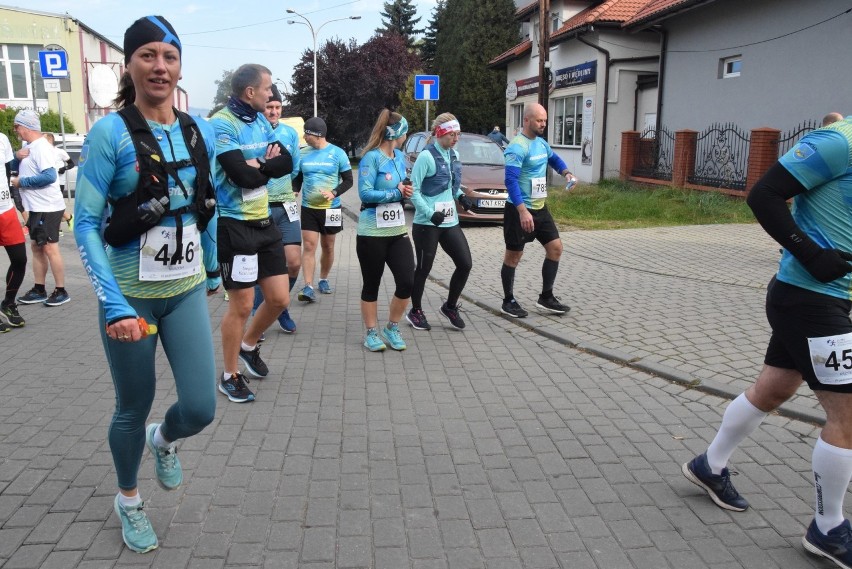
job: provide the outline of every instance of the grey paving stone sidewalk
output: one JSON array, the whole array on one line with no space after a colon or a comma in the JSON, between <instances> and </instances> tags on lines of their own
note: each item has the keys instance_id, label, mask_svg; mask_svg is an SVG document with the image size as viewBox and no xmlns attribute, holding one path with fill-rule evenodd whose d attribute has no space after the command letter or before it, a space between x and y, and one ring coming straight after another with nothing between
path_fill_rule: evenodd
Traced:
<instances>
[{"instance_id":1,"label":"grey paving stone sidewalk","mask_svg":"<svg viewBox=\"0 0 852 569\"><path fill-rule=\"evenodd\" d=\"M539 568L826 567L803 552L799 540L811 516L810 454L816 427L775 415L734 455L735 482L754 507L741 515L719 510L680 474L680 465L706 446L727 401L566 346L467 302L463 314L469 326L463 333L443 326L437 311L446 291L429 282L424 301L435 326L430 333L403 329L407 351L369 354L363 348L359 307L360 273L354 251L354 226L349 220L338 242L333 294L291 311L300 328L292 337L272 330L262 352L272 371L268 379L251 382L259 400L239 406L220 397L214 424L179 447L187 482L170 494L155 485L151 456L144 456L139 483L162 546L143 556L124 549L112 507L116 481L106 438L114 394L96 328L96 303L70 242L64 243L72 302L60 308L21 307L28 326L0 336L0 354L7 395L0 400L0 561L1 569L149 567L184 568L256 567L275 568ZM659 294L687 305L701 281L640 272L604 273L604 264L569 252L570 271L598 283L572 277L563 297L576 307L569 318L595 320L580 300L599 297L595 310L616 309L607 292L632 293L620 303L628 313L650 294L643 288L667 278L688 288ZM486 256L496 254L492 227L467 231L478 267L468 289L485 299L500 295ZM162 353L157 364L162 375L151 420L160 420L176 392ZM226 307L221 295L210 299L210 316L216 328ZM532 279L538 263L532 253L524 266ZM651 259L663 258L650 244L643 252ZM386 277L382 299L391 294L392 285Z\"/></svg>"}]
</instances>

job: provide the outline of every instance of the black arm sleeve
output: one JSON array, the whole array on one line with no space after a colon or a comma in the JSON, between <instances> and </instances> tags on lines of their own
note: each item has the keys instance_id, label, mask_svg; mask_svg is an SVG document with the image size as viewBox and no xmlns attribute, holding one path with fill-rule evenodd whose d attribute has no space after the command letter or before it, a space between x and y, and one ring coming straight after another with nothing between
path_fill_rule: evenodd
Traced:
<instances>
[{"instance_id":1,"label":"black arm sleeve","mask_svg":"<svg viewBox=\"0 0 852 569\"><path fill-rule=\"evenodd\" d=\"M349 170L341 173L340 172L341 182L334 190L335 194L339 196L344 193L348 190L353 186L353 175L351 170Z\"/></svg>"},{"instance_id":2,"label":"black arm sleeve","mask_svg":"<svg viewBox=\"0 0 852 569\"><path fill-rule=\"evenodd\" d=\"M752 188L747 199L747 203L754 213L757 220L767 233L800 261L807 262L823 249L798 227L787 204L787 200L806 191L805 187L785 168L777 161Z\"/></svg>"},{"instance_id":3,"label":"black arm sleeve","mask_svg":"<svg viewBox=\"0 0 852 569\"><path fill-rule=\"evenodd\" d=\"M11 183L10 182L12 167L12 162L11 161L5 163L5 170L7 181L7 183Z\"/></svg>"},{"instance_id":4,"label":"black arm sleeve","mask_svg":"<svg viewBox=\"0 0 852 569\"><path fill-rule=\"evenodd\" d=\"M217 159L223 168L228 177L239 187L249 189L260 187L268 182L269 177L261 173L259 169L248 165L240 150L232 150L219 155Z\"/></svg>"},{"instance_id":5,"label":"black arm sleeve","mask_svg":"<svg viewBox=\"0 0 852 569\"><path fill-rule=\"evenodd\" d=\"M291 173L293 169L293 163L292 156L286 148L279 142L277 144L281 149L281 153L277 157L267 160L261 164L259 169L261 173L272 178L279 178Z\"/></svg>"},{"instance_id":6,"label":"black arm sleeve","mask_svg":"<svg viewBox=\"0 0 852 569\"><path fill-rule=\"evenodd\" d=\"M300 171L292 181L292 185L293 189L296 193L300 192L302 187L303 181L303 173Z\"/></svg>"}]
</instances>

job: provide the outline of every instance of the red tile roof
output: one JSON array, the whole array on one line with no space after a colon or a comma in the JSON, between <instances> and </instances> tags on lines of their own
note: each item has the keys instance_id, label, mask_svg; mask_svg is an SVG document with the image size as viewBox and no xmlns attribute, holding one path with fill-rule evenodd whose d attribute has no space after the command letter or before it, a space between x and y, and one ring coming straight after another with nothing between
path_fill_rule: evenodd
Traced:
<instances>
[{"instance_id":1,"label":"red tile roof","mask_svg":"<svg viewBox=\"0 0 852 569\"><path fill-rule=\"evenodd\" d=\"M531 40L526 40L490 60L487 65L490 67L500 67L520 57L527 52L531 50L532 43Z\"/></svg>"},{"instance_id":2,"label":"red tile roof","mask_svg":"<svg viewBox=\"0 0 852 569\"><path fill-rule=\"evenodd\" d=\"M571 32L593 24L614 24L623 25L633 18L649 4L658 2L661 0L607 0L597 5L587 8L569 19L555 32L551 35L552 39L557 40Z\"/></svg>"},{"instance_id":3,"label":"red tile roof","mask_svg":"<svg viewBox=\"0 0 852 569\"><path fill-rule=\"evenodd\" d=\"M646 3L646 6L638 12L623 25L626 27L630 27L638 25L649 25L662 18L677 12L683 11L714 0L653 0Z\"/></svg>"}]
</instances>

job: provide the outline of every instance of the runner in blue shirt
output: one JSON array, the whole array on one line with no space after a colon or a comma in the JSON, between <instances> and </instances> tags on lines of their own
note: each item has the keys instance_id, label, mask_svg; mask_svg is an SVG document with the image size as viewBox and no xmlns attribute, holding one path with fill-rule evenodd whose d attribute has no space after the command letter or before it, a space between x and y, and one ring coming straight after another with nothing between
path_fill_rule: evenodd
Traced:
<instances>
[{"instance_id":1,"label":"runner in blue shirt","mask_svg":"<svg viewBox=\"0 0 852 569\"><path fill-rule=\"evenodd\" d=\"M213 196L209 175L215 150L213 131L205 121L197 121L189 140L204 146L205 165L192 161L197 154L188 149L176 110L171 105L181 71L181 44L171 24L158 15L137 20L124 34L125 71L115 104L145 120L159 142L160 156L177 168L177 177L145 165L153 160L138 157L123 119L116 113L108 114L94 124L83 146L76 189L75 234L82 261L99 301L99 326L116 394L116 409L109 427L109 442L118 478L119 493L114 502L125 542L132 551L143 553L158 547L158 539L144 510L137 484L138 470L146 445L154 456L157 481L166 491L176 489L184 479L174 442L198 433L213 420L215 411L215 359L205 291L218 288L215 242L198 226L196 213L175 211L194 203L196 191ZM105 247L100 225L108 207L113 218L106 230L107 240L137 222L136 191L140 184L140 164L142 173L159 181L158 188L168 200L161 218L147 231L137 232L125 243ZM169 408L162 423L145 424L155 396L158 375L154 366L158 337L162 342L176 385L177 401ZM132 217L125 217L116 203L127 197ZM156 333L141 324L139 317L159 327ZM207 180L196 176L206 169ZM198 247L200 237L204 261ZM172 255L179 247L182 256Z\"/></svg>"},{"instance_id":2,"label":"runner in blue shirt","mask_svg":"<svg viewBox=\"0 0 852 569\"><path fill-rule=\"evenodd\" d=\"M430 330L432 326L428 322L422 307L422 298L426 281L433 265L438 245L450 256L456 267L451 278L447 299L440 308L440 312L455 329L464 329L465 323L459 314L458 301L472 267L472 259L467 241L458 223L455 200L467 211L474 205L461 189L461 164L454 148L461 134L460 124L453 114L444 113L437 116L432 124L430 143L418 156L413 167L411 177L414 188L411 198L416 210L411 231L415 247L416 267L412 292L412 308L405 317L416 330Z\"/></svg>"},{"instance_id":3,"label":"runner in blue shirt","mask_svg":"<svg viewBox=\"0 0 852 569\"><path fill-rule=\"evenodd\" d=\"M271 95L272 78L268 68L255 64L244 64L231 75L231 95L226 106L212 117L211 122L216 133L217 156L215 174L220 217L218 224L218 254L223 273L223 283L230 296L230 302L221 323L224 366L224 372L218 389L234 402L254 401L254 395L247 386L248 381L237 366L241 360L251 376L266 377L270 370L260 356L258 342L264 330L272 324L289 304L287 273L281 234L270 218L267 184L273 179L289 175L292 171L292 156L277 140L263 112ZM255 283L262 288L264 299L247 328L246 323L252 310Z\"/></svg>"},{"instance_id":4,"label":"runner in blue shirt","mask_svg":"<svg viewBox=\"0 0 852 569\"><path fill-rule=\"evenodd\" d=\"M301 268L301 226L299 216L299 205L291 183L295 173L278 178L271 178L267 184L269 204L272 220L281 233L289 280L289 291L292 291ZM292 156L294 172L298 171L300 154L299 136L295 129L280 121L283 98L274 83L271 88L272 95L266 105L264 115L270 123L274 136ZM285 309L278 317L279 329L286 333L294 333L297 325L290 315L289 308ZM263 301L263 294L259 286L255 286L255 295L252 316ZM263 334L259 341L263 341Z\"/></svg>"},{"instance_id":5,"label":"runner in blue shirt","mask_svg":"<svg viewBox=\"0 0 852 569\"><path fill-rule=\"evenodd\" d=\"M816 511L803 539L804 548L810 553L829 559L841 567L852 567L852 526L844 514L843 504L852 474L852 365L852 274L852 217L848 214L852 197L852 116L826 127L807 134L766 173L749 192L748 203L762 227L784 248L778 273L767 286L766 315L772 330L762 369L754 385L728 405L719 430L706 451L681 467L686 478L702 488L717 505L731 511L744 511L750 504L733 488L727 464L738 445L758 427L764 418L796 393L804 379L826 412L826 422L815 444L812 459ZM792 213L786 204L793 198Z\"/></svg>"},{"instance_id":6,"label":"runner in blue shirt","mask_svg":"<svg viewBox=\"0 0 852 569\"><path fill-rule=\"evenodd\" d=\"M522 132L513 139L505 151L505 181L509 195L504 210L504 238L506 247L501 274L504 296L501 312L515 318L523 318L528 314L515 299L513 289L516 269L522 257L525 244L537 240L545 247L545 257L542 268L543 284L536 306L545 313L563 314L571 310L552 294L563 247L558 230L545 203L547 192L547 168L551 167L565 177L569 184L576 183L576 179L558 155L554 153L543 137L547 127L547 112L541 104L534 103L527 106L524 113Z\"/></svg>"},{"instance_id":7,"label":"runner in blue shirt","mask_svg":"<svg viewBox=\"0 0 852 569\"><path fill-rule=\"evenodd\" d=\"M353 186L353 179L349 159L344 150L326 141L327 129L325 121L318 117L312 117L305 122L304 137L308 146L302 150L300 161L300 172L294 183L301 191L302 204L301 217L303 250L302 257L302 269L305 285L298 294L298 300L309 303L315 302L316 298L313 283L316 264L316 250L318 243L321 248L319 290L321 294L331 294L333 290L328 280L329 273L333 266L335 237L343 228L343 219L339 196Z\"/></svg>"},{"instance_id":8,"label":"runner in blue shirt","mask_svg":"<svg viewBox=\"0 0 852 569\"><path fill-rule=\"evenodd\" d=\"M406 174L406 163L400 149L407 138L408 122L402 115L383 109L373 128L359 166L359 196L362 202L356 241L356 250L360 264L363 282L361 294L361 311L366 330L364 345L368 350L375 352L386 350L386 342L393 350L405 350L406 345L400 334L398 325L403 315L411 293L415 265L401 200L412 196L413 188ZM379 331L377 301L385 264L390 268L395 280L395 292L390 304L388 324Z\"/></svg>"}]
</instances>

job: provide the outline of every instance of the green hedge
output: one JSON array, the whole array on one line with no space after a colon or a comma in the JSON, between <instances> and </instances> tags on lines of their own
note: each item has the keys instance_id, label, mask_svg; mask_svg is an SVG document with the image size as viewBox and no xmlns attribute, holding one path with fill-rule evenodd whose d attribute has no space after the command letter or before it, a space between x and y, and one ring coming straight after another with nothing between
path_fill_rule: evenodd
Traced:
<instances>
[{"instance_id":1,"label":"green hedge","mask_svg":"<svg viewBox=\"0 0 852 569\"><path fill-rule=\"evenodd\" d=\"M0 132L6 133L15 151L21 147L21 142L18 138L13 129L14 118L20 109L16 108L8 108L4 109L0 109ZM52 110L45 113L40 114L41 127L43 132L50 132L57 133L61 132L60 125L60 119L58 113ZM64 120L64 131L67 133L76 133L76 128L69 118L65 115Z\"/></svg>"}]
</instances>

